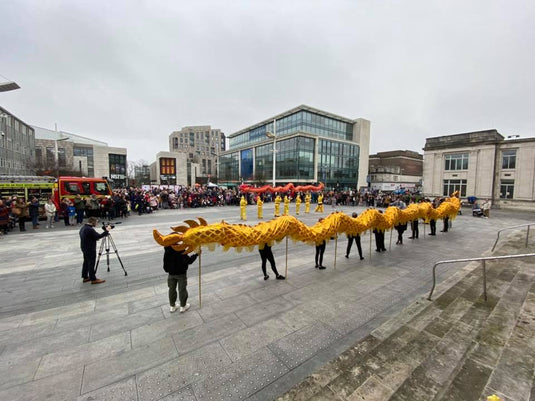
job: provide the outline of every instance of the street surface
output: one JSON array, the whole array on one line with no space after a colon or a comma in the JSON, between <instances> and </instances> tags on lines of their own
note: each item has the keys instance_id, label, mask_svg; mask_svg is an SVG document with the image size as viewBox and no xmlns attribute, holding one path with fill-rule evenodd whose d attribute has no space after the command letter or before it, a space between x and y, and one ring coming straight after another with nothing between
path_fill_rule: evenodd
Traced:
<instances>
[{"instance_id":1,"label":"street surface","mask_svg":"<svg viewBox=\"0 0 535 401\"><path fill-rule=\"evenodd\" d=\"M13 232L0 238L0 400L167 400L274 399L333 358L430 289L432 267L435 261L478 256L492 248L498 228L526 223L526 213L491 210L491 219L473 218L469 209L456 218L449 233L442 233L442 220L437 223L437 237L428 236L429 227L420 223L420 239L409 241L410 229L404 234L404 245L395 245L397 235L386 232L386 253L376 253L368 232L361 237L365 260L360 261L354 244L349 259L345 258L346 236L328 243L323 263L328 269L321 271L314 268L314 247L288 240L288 254L285 240L273 247L278 271L288 277L285 281L275 280L268 263L269 280L263 281L258 251L203 250L201 260L202 282L202 308L199 299L199 263L190 266L188 281L190 310L182 314L169 312L166 275L162 268L163 248L152 239L153 227L165 234L170 232L169 227L200 215L210 223L220 222L239 223L239 207L223 207L177 210L161 210L149 215L132 215L112 230L112 236L128 276L124 274L114 250L110 249L108 273L105 253L101 258L97 276L107 281L99 285L83 284L80 277L82 260L77 227L65 227L59 221L54 229L41 228L23 233ZM335 209L326 204L324 214L312 213L298 217L306 224L312 225ZM440 281L448 277L463 266L448 265L438 270ZM257 224L256 206L247 206L248 225ZM363 211L364 207L342 207L337 209L349 214ZM265 222L273 215L273 204L266 204L264 210Z\"/></svg>"}]
</instances>

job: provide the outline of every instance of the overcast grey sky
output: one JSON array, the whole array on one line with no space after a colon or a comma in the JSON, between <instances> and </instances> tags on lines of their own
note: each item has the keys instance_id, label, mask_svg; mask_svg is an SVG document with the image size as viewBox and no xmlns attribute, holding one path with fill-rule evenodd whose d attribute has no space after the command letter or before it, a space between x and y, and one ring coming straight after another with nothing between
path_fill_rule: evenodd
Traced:
<instances>
[{"instance_id":1,"label":"overcast grey sky","mask_svg":"<svg viewBox=\"0 0 535 401\"><path fill-rule=\"evenodd\" d=\"M19 83L21 90L0 93L0 104L29 124L53 129L56 122L60 129L128 148L128 160L154 161L156 152L168 149L168 134L187 125L210 125L229 134L301 104L305 104L349 118L371 119L371 152L404 149L422 151L426 137L495 128L504 136L516 134L526 137L535 137L535 1L450 0L360 1L225 0L215 1L154 1L0 0L1 75Z\"/></svg>"}]
</instances>

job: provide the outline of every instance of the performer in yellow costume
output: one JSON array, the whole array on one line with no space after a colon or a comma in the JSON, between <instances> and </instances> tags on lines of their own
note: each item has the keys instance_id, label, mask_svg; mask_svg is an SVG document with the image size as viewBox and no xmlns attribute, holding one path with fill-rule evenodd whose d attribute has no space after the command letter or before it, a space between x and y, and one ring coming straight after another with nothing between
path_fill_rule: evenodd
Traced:
<instances>
[{"instance_id":1,"label":"performer in yellow costume","mask_svg":"<svg viewBox=\"0 0 535 401\"><path fill-rule=\"evenodd\" d=\"M258 219L263 219L263 202L260 195L258 195L257 200L258 215Z\"/></svg>"},{"instance_id":2,"label":"performer in yellow costume","mask_svg":"<svg viewBox=\"0 0 535 401\"><path fill-rule=\"evenodd\" d=\"M277 195L274 202L274 215L275 217L279 217L280 215L280 204L282 200L280 196L277 193Z\"/></svg>"},{"instance_id":3,"label":"performer in yellow costume","mask_svg":"<svg viewBox=\"0 0 535 401\"><path fill-rule=\"evenodd\" d=\"M305 212L306 214L310 212L311 196L309 191L305 196Z\"/></svg>"},{"instance_id":4,"label":"performer in yellow costume","mask_svg":"<svg viewBox=\"0 0 535 401\"><path fill-rule=\"evenodd\" d=\"M296 215L300 215L299 214L301 204L302 203L301 198L299 194L297 194L295 204L296 202Z\"/></svg>"},{"instance_id":5,"label":"performer in yellow costume","mask_svg":"<svg viewBox=\"0 0 535 401\"><path fill-rule=\"evenodd\" d=\"M244 196L242 194L240 202L240 216L241 220L247 220L246 213L246 211L247 201L246 201Z\"/></svg>"},{"instance_id":6,"label":"performer in yellow costume","mask_svg":"<svg viewBox=\"0 0 535 401\"><path fill-rule=\"evenodd\" d=\"M284 201L284 206L283 215L285 216L289 215L289 210L290 200L288 196L286 195L285 194Z\"/></svg>"},{"instance_id":7,"label":"performer in yellow costume","mask_svg":"<svg viewBox=\"0 0 535 401\"><path fill-rule=\"evenodd\" d=\"M323 195L321 192L318 196L318 203L316 209L315 207L315 212L319 212L322 213L324 212L323 203Z\"/></svg>"}]
</instances>

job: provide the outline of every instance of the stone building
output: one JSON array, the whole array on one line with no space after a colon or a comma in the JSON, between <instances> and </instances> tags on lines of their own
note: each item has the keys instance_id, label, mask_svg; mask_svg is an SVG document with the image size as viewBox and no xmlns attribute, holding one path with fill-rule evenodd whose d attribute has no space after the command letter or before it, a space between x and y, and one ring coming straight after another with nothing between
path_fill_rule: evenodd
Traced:
<instances>
[{"instance_id":1,"label":"stone building","mask_svg":"<svg viewBox=\"0 0 535 401\"><path fill-rule=\"evenodd\" d=\"M35 135L33 127L14 115L4 108L0 107L0 175L35 175L35 170L33 165L35 142Z\"/></svg>"},{"instance_id":2,"label":"stone building","mask_svg":"<svg viewBox=\"0 0 535 401\"><path fill-rule=\"evenodd\" d=\"M160 185L191 185L191 182L195 183L196 177L191 177L191 165L193 164L188 162L186 153L172 152L159 152L156 156L156 161L150 164L150 174L151 184ZM194 173L195 173L196 169L194 166ZM194 165L198 167L195 163Z\"/></svg>"},{"instance_id":3,"label":"stone building","mask_svg":"<svg viewBox=\"0 0 535 401\"><path fill-rule=\"evenodd\" d=\"M218 157L221 152L225 151L226 147L225 140L225 134L218 129L207 126L187 126L178 131L174 131L169 137L169 152L176 153L183 153L186 157L188 165L182 166L178 166L180 169L187 168L191 169L191 164L197 165L196 177L195 182L204 183L211 181L216 182L218 177ZM181 161L181 158L176 159Z\"/></svg>"},{"instance_id":4,"label":"stone building","mask_svg":"<svg viewBox=\"0 0 535 401\"><path fill-rule=\"evenodd\" d=\"M35 153L34 166L48 171L48 175L69 175L74 174L89 177L106 177L110 179L114 187L124 187L128 184L126 180L127 154L127 148L111 147L105 142L92 139L68 132L52 130L34 126L35 134Z\"/></svg>"},{"instance_id":5,"label":"stone building","mask_svg":"<svg viewBox=\"0 0 535 401\"><path fill-rule=\"evenodd\" d=\"M516 136L505 138L494 129L489 130L427 138L424 150L424 174L423 183L424 193L428 196L446 196L459 189L462 199L473 196L479 199L488 199L492 201L493 206L513 208L535 208L535 138L520 138Z\"/></svg>"},{"instance_id":6,"label":"stone building","mask_svg":"<svg viewBox=\"0 0 535 401\"><path fill-rule=\"evenodd\" d=\"M423 155L413 151L403 150L396 150L394 151L380 152L369 156L369 174L370 190L391 191L405 189L412 192L420 190L423 172Z\"/></svg>"}]
</instances>

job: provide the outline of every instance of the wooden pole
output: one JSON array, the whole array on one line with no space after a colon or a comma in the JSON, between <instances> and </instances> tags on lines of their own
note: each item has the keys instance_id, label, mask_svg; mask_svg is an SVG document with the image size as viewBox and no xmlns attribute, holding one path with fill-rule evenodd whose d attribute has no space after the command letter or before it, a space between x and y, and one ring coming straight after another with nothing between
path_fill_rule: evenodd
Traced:
<instances>
[{"instance_id":1,"label":"wooden pole","mask_svg":"<svg viewBox=\"0 0 535 401\"><path fill-rule=\"evenodd\" d=\"M199 248L198 258L199 260L199 266L198 270L199 274L198 280L199 292L199 308L203 307L202 306L201 286L201 270L202 266L201 259L202 251L201 253L201 248Z\"/></svg>"},{"instance_id":2,"label":"wooden pole","mask_svg":"<svg viewBox=\"0 0 535 401\"><path fill-rule=\"evenodd\" d=\"M390 238L389 251L391 251L392 238L393 230L391 227L390 232Z\"/></svg>"},{"instance_id":3,"label":"wooden pole","mask_svg":"<svg viewBox=\"0 0 535 401\"><path fill-rule=\"evenodd\" d=\"M337 251L337 245L338 235L336 235L335 240L335 244L334 261L334 271L336 268Z\"/></svg>"},{"instance_id":4,"label":"wooden pole","mask_svg":"<svg viewBox=\"0 0 535 401\"><path fill-rule=\"evenodd\" d=\"M370 229L370 238L369 255L371 261L372 255L372 231L374 231Z\"/></svg>"},{"instance_id":5,"label":"wooden pole","mask_svg":"<svg viewBox=\"0 0 535 401\"><path fill-rule=\"evenodd\" d=\"M424 219L423 221L423 225L424 231L423 229L424 233L424 239L426 236L426 223Z\"/></svg>"},{"instance_id":6,"label":"wooden pole","mask_svg":"<svg viewBox=\"0 0 535 401\"><path fill-rule=\"evenodd\" d=\"M286 248L285 267L285 276L287 280L288 272L287 274L288 270L288 237L286 237Z\"/></svg>"}]
</instances>

